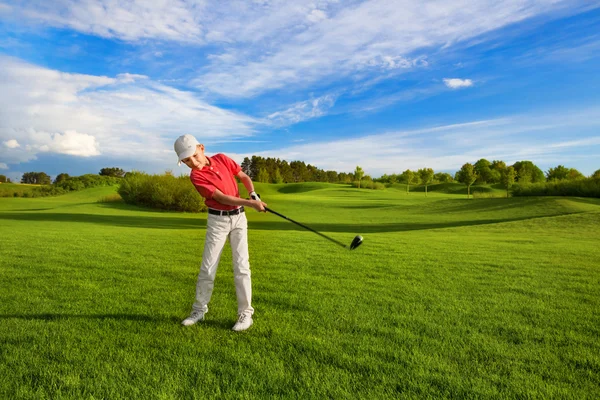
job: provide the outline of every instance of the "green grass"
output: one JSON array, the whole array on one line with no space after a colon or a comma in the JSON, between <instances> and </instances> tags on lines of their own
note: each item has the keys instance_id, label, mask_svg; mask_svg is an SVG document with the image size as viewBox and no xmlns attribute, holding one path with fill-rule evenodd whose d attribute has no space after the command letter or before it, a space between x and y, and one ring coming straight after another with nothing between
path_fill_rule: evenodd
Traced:
<instances>
[{"instance_id":1,"label":"green grass","mask_svg":"<svg viewBox=\"0 0 600 400\"><path fill-rule=\"evenodd\" d=\"M98 202L115 192L115 188L96 188L52 198L0 198L0 398L20 399L155 398L370 398L597 398L600 391L600 245L600 200L573 198L475 198L441 192L404 194L401 190L361 190L329 184L257 185L257 190L273 209L348 244L356 234L364 235L364 244L351 253L272 214L248 213L255 314L255 324L248 332L236 333L229 330L235 321L236 304L229 246L224 251L207 320L187 329L179 324L190 310L203 245L206 215L159 212L129 206L117 201Z\"/></svg>"},{"instance_id":2,"label":"green grass","mask_svg":"<svg viewBox=\"0 0 600 400\"><path fill-rule=\"evenodd\" d=\"M13 197L15 192L21 197L23 193L30 192L35 188L42 185L26 184L4 183L0 183L0 197Z\"/></svg>"},{"instance_id":3,"label":"green grass","mask_svg":"<svg viewBox=\"0 0 600 400\"><path fill-rule=\"evenodd\" d=\"M468 192L467 186L456 182L450 183L440 183L427 185L427 196L435 196L451 194L456 195L462 195L467 196ZM499 184L487 185L472 185L470 189L470 194L475 198L507 198L506 189ZM416 194L425 194L425 185L410 185L407 195ZM407 189L406 184L394 183L387 189L396 190L406 193Z\"/></svg>"}]
</instances>

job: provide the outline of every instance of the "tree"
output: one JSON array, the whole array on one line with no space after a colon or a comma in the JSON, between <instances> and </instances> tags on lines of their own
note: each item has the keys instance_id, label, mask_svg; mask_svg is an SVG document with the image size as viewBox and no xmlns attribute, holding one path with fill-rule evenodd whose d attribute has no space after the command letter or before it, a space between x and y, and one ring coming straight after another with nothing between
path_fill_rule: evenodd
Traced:
<instances>
[{"instance_id":1,"label":"tree","mask_svg":"<svg viewBox=\"0 0 600 400\"><path fill-rule=\"evenodd\" d=\"M330 183L337 183L338 181L338 174L337 172L332 170L328 170L326 173L327 177L327 181Z\"/></svg>"},{"instance_id":2,"label":"tree","mask_svg":"<svg viewBox=\"0 0 600 400\"><path fill-rule=\"evenodd\" d=\"M41 185L48 185L52 184L52 181L50 176L43 172L39 172L37 178L37 183Z\"/></svg>"},{"instance_id":3,"label":"tree","mask_svg":"<svg viewBox=\"0 0 600 400\"><path fill-rule=\"evenodd\" d=\"M303 182L304 177L306 174L306 165L304 162L300 161L293 161L289 163L292 171L293 182Z\"/></svg>"},{"instance_id":4,"label":"tree","mask_svg":"<svg viewBox=\"0 0 600 400\"><path fill-rule=\"evenodd\" d=\"M545 182L546 180L545 174L535 165L530 161L518 161L512 166L515 170L516 174L516 181L520 183L530 183Z\"/></svg>"},{"instance_id":5,"label":"tree","mask_svg":"<svg viewBox=\"0 0 600 400\"><path fill-rule=\"evenodd\" d=\"M122 177L125 175L125 171L123 169L115 167L111 167L113 168L102 168L99 174L99 175L103 176Z\"/></svg>"},{"instance_id":6,"label":"tree","mask_svg":"<svg viewBox=\"0 0 600 400\"><path fill-rule=\"evenodd\" d=\"M596 170L592 175L591 178L595 179L600 180L600 169Z\"/></svg>"},{"instance_id":7,"label":"tree","mask_svg":"<svg viewBox=\"0 0 600 400\"><path fill-rule=\"evenodd\" d=\"M276 168L274 173L273 176L272 182L276 184L284 183L283 182L283 178L280 172L279 168Z\"/></svg>"},{"instance_id":8,"label":"tree","mask_svg":"<svg viewBox=\"0 0 600 400\"><path fill-rule=\"evenodd\" d=\"M509 191L510 187L514 184L516 175L516 173L513 167L512 166L507 168L503 171L502 176L502 178L501 176L503 186L506 188L507 194L507 199L509 196Z\"/></svg>"},{"instance_id":9,"label":"tree","mask_svg":"<svg viewBox=\"0 0 600 400\"><path fill-rule=\"evenodd\" d=\"M258 180L258 176L261 168L263 168L263 161L262 157L254 156L252 156L249 168L250 168L250 172L249 176L250 176L252 180Z\"/></svg>"},{"instance_id":10,"label":"tree","mask_svg":"<svg viewBox=\"0 0 600 400\"><path fill-rule=\"evenodd\" d=\"M26 184L35 184L36 182L36 174L38 173L32 172L26 172L28 173L24 173L21 178L21 183Z\"/></svg>"},{"instance_id":11,"label":"tree","mask_svg":"<svg viewBox=\"0 0 600 400\"><path fill-rule=\"evenodd\" d=\"M460 171L458 171L457 175L458 181L466 185L467 185L468 191L467 197L470 198L470 186L477 180L477 175L472 164L467 163L462 166Z\"/></svg>"},{"instance_id":12,"label":"tree","mask_svg":"<svg viewBox=\"0 0 600 400\"><path fill-rule=\"evenodd\" d=\"M491 164L488 160L484 159L479 159L474 165L474 169L478 176L477 183L484 184L491 182L492 180Z\"/></svg>"},{"instance_id":13,"label":"tree","mask_svg":"<svg viewBox=\"0 0 600 400\"><path fill-rule=\"evenodd\" d=\"M546 173L546 177L547 181L557 181L567 179L570 170L562 165L558 165L558 166L554 168L550 168Z\"/></svg>"},{"instance_id":14,"label":"tree","mask_svg":"<svg viewBox=\"0 0 600 400\"><path fill-rule=\"evenodd\" d=\"M358 188L360 188L360 183L364 173L363 169L359 166L357 166L354 172L354 176L358 181Z\"/></svg>"},{"instance_id":15,"label":"tree","mask_svg":"<svg viewBox=\"0 0 600 400\"><path fill-rule=\"evenodd\" d=\"M414 172L408 169L402 173L402 175L407 185L407 194L409 193L409 189L411 184L416 183L415 180L416 177Z\"/></svg>"},{"instance_id":16,"label":"tree","mask_svg":"<svg viewBox=\"0 0 600 400\"><path fill-rule=\"evenodd\" d=\"M52 183L50 176L43 172L28 172L24 173L21 179L21 183L29 184L33 184L48 185Z\"/></svg>"},{"instance_id":17,"label":"tree","mask_svg":"<svg viewBox=\"0 0 600 400\"><path fill-rule=\"evenodd\" d=\"M286 160L284 160L280 163L279 167L283 180L286 183L293 182L294 177L293 176L293 172L289 164Z\"/></svg>"},{"instance_id":18,"label":"tree","mask_svg":"<svg viewBox=\"0 0 600 400\"><path fill-rule=\"evenodd\" d=\"M507 167L506 166L505 162L500 160L494 160L491 165L490 168L490 179L491 179L490 183L501 183L502 174L504 173Z\"/></svg>"},{"instance_id":19,"label":"tree","mask_svg":"<svg viewBox=\"0 0 600 400\"><path fill-rule=\"evenodd\" d=\"M352 181L352 174L343 172L339 173L338 174L338 182L345 183L351 183Z\"/></svg>"},{"instance_id":20,"label":"tree","mask_svg":"<svg viewBox=\"0 0 600 400\"><path fill-rule=\"evenodd\" d=\"M262 168L259 170L257 182L261 182L268 183L269 181L269 175L266 169L264 168Z\"/></svg>"},{"instance_id":21,"label":"tree","mask_svg":"<svg viewBox=\"0 0 600 400\"><path fill-rule=\"evenodd\" d=\"M247 157L245 157L241 165L241 168L244 173L250 176L251 176L251 160Z\"/></svg>"},{"instance_id":22,"label":"tree","mask_svg":"<svg viewBox=\"0 0 600 400\"><path fill-rule=\"evenodd\" d=\"M418 170L418 174L421 181L421 183L425 185L425 193L427 197L427 187L433 178L434 174L434 170L430 168L424 168Z\"/></svg>"},{"instance_id":23,"label":"tree","mask_svg":"<svg viewBox=\"0 0 600 400\"><path fill-rule=\"evenodd\" d=\"M576 169L572 168L568 170L570 171L569 172L567 178L567 179L572 180L582 179L586 177L580 172Z\"/></svg>"},{"instance_id":24,"label":"tree","mask_svg":"<svg viewBox=\"0 0 600 400\"><path fill-rule=\"evenodd\" d=\"M433 178L435 182L436 181L442 183L449 183L453 181L453 177L449 174L447 173L443 173L439 172L441 173L436 173Z\"/></svg>"},{"instance_id":25,"label":"tree","mask_svg":"<svg viewBox=\"0 0 600 400\"><path fill-rule=\"evenodd\" d=\"M4 175L0 175L0 183L6 183L7 181L7 177Z\"/></svg>"},{"instance_id":26,"label":"tree","mask_svg":"<svg viewBox=\"0 0 600 400\"><path fill-rule=\"evenodd\" d=\"M57 175L54 181L54 184L60 184L60 183L65 181L71 177L66 173L61 173Z\"/></svg>"}]
</instances>

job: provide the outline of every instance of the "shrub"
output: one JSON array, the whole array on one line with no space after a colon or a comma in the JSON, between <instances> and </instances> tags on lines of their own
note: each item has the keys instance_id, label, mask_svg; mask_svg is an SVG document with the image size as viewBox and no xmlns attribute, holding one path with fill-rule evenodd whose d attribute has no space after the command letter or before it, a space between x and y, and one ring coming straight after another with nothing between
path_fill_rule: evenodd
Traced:
<instances>
[{"instance_id":1,"label":"shrub","mask_svg":"<svg viewBox=\"0 0 600 400\"><path fill-rule=\"evenodd\" d=\"M106 196L103 197L98 200L99 203L107 203L118 202L122 202L123 200L119 194L117 193L115 194L113 194Z\"/></svg>"},{"instance_id":2,"label":"shrub","mask_svg":"<svg viewBox=\"0 0 600 400\"><path fill-rule=\"evenodd\" d=\"M512 189L513 196L566 196L589 197L593 197L600 198L600 181L592 178L584 178L586 179L569 180L533 183L529 184L515 184Z\"/></svg>"},{"instance_id":3,"label":"shrub","mask_svg":"<svg viewBox=\"0 0 600 400\"><path fill-rule=\"evenodd\" d=\"M31 191L31 197L41 197L61 195L67 193L68 191L61 187L53 185L45 185L36 188Z\"/></svg>"},{"instance_id":4,"label":"shrub","mask_svg":"<svg viewBox=\"0 0 600 400\"><path fill-rule=\"evenodd\" d=\"M201 212L207 209L200 195L199 195L187 176L175 177L169 174L161 175L151 175L140 172L130 172L122 180L118 190L119 194L126 203L165 210L192 212Z\"/></svg>"},{"instance_id":5,"label":"shrub","mask_svg":"<svg viewBox=\"0 0 600 400\"><path fill-rule=\"evenodd\" d=\"M506 193L491 192L487 191L475 190L472 193L473 198L483 199L494 198L506 198Z\"/></svg>"},{"instance_id":6,"label":"shrub","mask_svg":"<svg viewBox=\"0 0 600 400\"><path fill-rule=\"evenodd\" d=\"M55 196L65 194L69 192L82 190L83 189L102 186L111 186L115 185L119 182L120 178L90 174L74 177L64 177L57 182L51 185L45 185L37 187L28 192L19 193L21 197L38 197Z\"/></svg>"},{"instance_id":7,"label":"shrub","mask_svg":"<svg viewBox=\"0 0 600 400\"><path fill-rule=\"evenodd\" d=\"M375 182L371 180L361 180L360 183L360 188L378 190L383 190L386 188L385 184L384 184L380 182ZM354 181L351 183L352 187L358 188L359 187L359 183L358 181Z\"/></svg>"}]
</instances>

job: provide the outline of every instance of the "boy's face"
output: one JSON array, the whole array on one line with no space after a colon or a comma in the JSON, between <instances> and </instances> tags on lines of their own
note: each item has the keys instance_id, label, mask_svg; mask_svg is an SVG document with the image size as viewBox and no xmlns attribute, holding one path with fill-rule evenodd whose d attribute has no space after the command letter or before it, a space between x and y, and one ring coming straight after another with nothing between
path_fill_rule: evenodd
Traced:
<instances>
[{"instance_id":1,"label":"boy's face","mask_svg":"<svg viewBox=\"0 0 600 400\"><path fill-rule=\"evenodd\" d=\"M190 157L180 160L185 164L192 169L200 169L206 165L206 158L204 155L204 145L200 144L197 146L195 154Z\"/></svg>"}]
</instances>

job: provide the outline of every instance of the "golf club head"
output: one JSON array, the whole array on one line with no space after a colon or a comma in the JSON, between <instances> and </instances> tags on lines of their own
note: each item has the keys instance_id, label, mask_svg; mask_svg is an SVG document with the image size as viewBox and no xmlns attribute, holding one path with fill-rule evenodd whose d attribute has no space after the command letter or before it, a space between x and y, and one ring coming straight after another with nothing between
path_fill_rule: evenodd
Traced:
<instances>
[{"instance_id":1,"label":"golf club head","mask_svg":"<svg viewBox=\"0 0 600 400\"><path fill-rule=\"evenodd\" d=\"M350 245L350 250L356 249L356 248L362 244L363 240L362 236L358 235L353 239L353 240L351 244Z\"/></svg>"}]
</instances>

